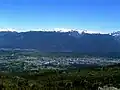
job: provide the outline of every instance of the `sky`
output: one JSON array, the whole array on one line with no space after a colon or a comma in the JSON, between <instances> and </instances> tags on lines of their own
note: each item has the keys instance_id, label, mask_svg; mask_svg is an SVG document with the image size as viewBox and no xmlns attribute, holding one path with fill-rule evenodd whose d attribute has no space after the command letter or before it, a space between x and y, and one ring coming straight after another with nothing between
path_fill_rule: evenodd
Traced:
<instances>
[{"instance_id":1,"label":"sky","mask_svg":"<svg viewBox=\"0 0 120 90\"><path fill-rule=\"evenodd\" d=\"M0 0L0 28L3 28L0 30L4 30L4 28L12 30L14 28L17 30L24 30L22 31L33 29L38 29L45 28L43 29L64 28L66 31L69 27L69 29L80 29L87 30L93 32L105 32L103 33L109 32L116 31L120 30L120 0Z\"/></svg>"}]
</instances>

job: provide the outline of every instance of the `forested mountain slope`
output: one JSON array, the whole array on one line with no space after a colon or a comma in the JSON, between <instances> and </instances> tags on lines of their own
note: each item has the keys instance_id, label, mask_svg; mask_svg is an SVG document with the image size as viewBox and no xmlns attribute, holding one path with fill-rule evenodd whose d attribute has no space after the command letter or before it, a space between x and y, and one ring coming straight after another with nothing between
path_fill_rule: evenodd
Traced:
<instances>
[{"instance_id":1,"label":"forested mountain slope","mask_svg":"<svg viewBox=\"0 0 120 90\"><path fill-rule=\"evenodd\" d=\"M120 52L120 43L118 39L115 38L118 38L113 35L105 34L90 34L84 33L80 34L80 33L74 31L72 32L50 32L34 31L30 31L28 32L19 32L21 33L15 32L0 32L0 48L12 48L29 49L36 49L45 52L73 52L88 53L99 52L99 53L116 52Z\"/></svg>"}]
</instances>

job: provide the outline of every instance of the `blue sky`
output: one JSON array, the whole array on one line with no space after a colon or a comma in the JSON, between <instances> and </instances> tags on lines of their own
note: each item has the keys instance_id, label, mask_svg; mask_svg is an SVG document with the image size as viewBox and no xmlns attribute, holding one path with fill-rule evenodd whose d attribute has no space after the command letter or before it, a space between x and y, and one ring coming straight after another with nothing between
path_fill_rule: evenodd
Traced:
<instances>
[{"instance_id":1,"label":"blue sky","mask_svg":"<svg viewBox=\"0 0 120 90\"><path fill-rule=\"evenodd\" d=\"M73 28L90 30L97 31L105 32L109 32L113 31L120 30L120 0L1 0L0 5L0 28L24 28L28 29L35 28Z\"/></svg>"}]
</instances>

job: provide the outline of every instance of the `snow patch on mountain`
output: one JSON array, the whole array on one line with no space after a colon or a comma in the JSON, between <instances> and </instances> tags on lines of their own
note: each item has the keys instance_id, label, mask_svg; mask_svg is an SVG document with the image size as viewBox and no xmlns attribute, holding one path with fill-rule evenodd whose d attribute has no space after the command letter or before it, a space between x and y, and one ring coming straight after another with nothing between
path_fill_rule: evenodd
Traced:
<instances>
[{"instance_id":1,"label":"snow patch on mountain","mask_svg":"<svg viewBox=\"0 0 120 90\"><path fill-rule=\"evenodd\" d=\"M116 37L120 36L120 31L115 32L111 33L111 35Z\"/></svg>"}]
</instances>

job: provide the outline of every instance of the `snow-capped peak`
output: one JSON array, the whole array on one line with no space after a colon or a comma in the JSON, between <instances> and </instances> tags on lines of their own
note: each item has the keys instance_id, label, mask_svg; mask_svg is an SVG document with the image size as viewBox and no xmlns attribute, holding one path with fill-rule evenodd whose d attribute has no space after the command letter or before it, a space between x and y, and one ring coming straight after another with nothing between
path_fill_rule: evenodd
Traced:
<instances>
[{"instance_id":1,"label":"snow-capped peak","mask_svg":"<svg viewBox=\"0 0 120 90\"><path fill-rule=\"evenodd\" d=\"M120 36L120 31L115 32L111 33L111 35L116 37Z\"/></svg>"}]
</instances>

